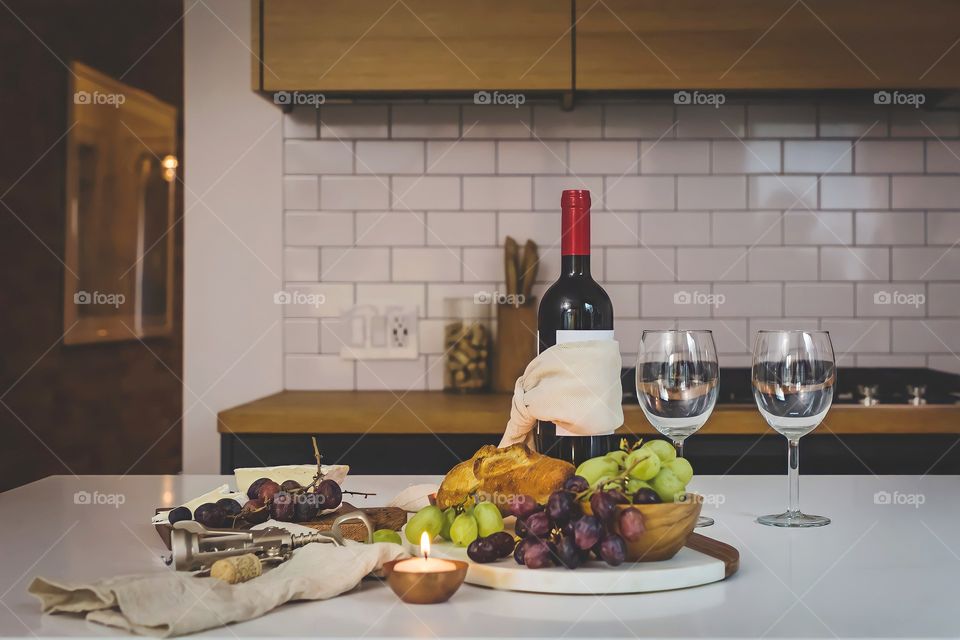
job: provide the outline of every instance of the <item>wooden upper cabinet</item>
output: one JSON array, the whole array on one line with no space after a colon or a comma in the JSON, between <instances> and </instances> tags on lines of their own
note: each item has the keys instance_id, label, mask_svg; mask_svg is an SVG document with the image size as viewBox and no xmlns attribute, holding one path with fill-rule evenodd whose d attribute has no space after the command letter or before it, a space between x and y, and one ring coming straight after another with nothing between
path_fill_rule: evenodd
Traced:
<instances>
[{"instance_id":1,"label":"wooden upper cabinet","mask_svg":"<svg viewBox=\"0 0 960 640\"><path fill-rule=\"evenodd\" d=\"M576 90L628 90L688 88L757 89L960 88L960 3L956 0L801 0L576 0Z\"/></svg>"},{"instance_id":2,"label":"wooden upper cabinet","mask_svg":"<svg viewBox=\"0 0 960 640\"><path fill-rule=\"evenodd\" d=\"M327 92L522 90L570 91L572 87L572 5L570 0L254 0L254 11L259 14L260 25L255 24L254 41L263 55L256 83L261 90L303 90Z\"/></svg>"}]
</instances>

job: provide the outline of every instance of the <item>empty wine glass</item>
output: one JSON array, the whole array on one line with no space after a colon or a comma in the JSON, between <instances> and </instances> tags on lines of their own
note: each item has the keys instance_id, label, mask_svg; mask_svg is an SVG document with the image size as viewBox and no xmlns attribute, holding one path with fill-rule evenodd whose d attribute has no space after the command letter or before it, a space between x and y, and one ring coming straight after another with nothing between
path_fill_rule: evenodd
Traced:
<instances>
[{"instance_id":1,"label":"empty wine glass","mask_svg":"<svg viewBox=\"0 0 960 640\"><path fill-rule=\"evenodd\" d=\"M802 514L799 507L799 439L819 425L831 407L836 375L834 351L828 331L760 331L757 336L753 353L752 376L753 394L760 413L772 428L788 439L788 510L781 514L761 516L757 522L766 525L784 527L816 527L831 523L828 517Z\"/></svg>"},{"instance_id":2,"label":"empty wine glass","mask_svg":"<svg viewBox=\"0 0 960 640\"><path fill-rule=\"evenodd\" d=\"M636 370L636 384L639 403L646 417L655 429L673 442L679 456L683 456L684 440L704 425L715 406L718 390L719 367L712 332L707 330L645 330L642 335ZM699 517L697 526L708 526L714 524L713 518Z\"/></svg>"}]
</instances>

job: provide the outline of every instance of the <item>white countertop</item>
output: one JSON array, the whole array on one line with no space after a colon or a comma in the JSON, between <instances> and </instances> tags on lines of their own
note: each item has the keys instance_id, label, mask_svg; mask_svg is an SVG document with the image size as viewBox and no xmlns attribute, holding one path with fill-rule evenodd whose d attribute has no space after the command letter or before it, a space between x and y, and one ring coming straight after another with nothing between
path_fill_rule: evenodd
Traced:
<instances>
[{"instance_id":1,"label":"white countertop","mask_svg":"<svg viewBox=\"0 0 960 640\"><path fill-rule=\"evenodd\" d=\"M692 488L723 504L704 508L718 523L701 532L736 546L741 552L740 572L724 582L680 591L620 596L557 596L503 592L465 585L447 605L410 606L402 604L384 584L366 580L359 590L329 601L290 604L254 621L205 632L204 636L419 637L702 637L959 637L957 603L960 589L960 478L953 476L804 476L800 493L805 511L833 517L833 524L816 530L781 530L754 524L756 515L783 510L787 487L783 476L699 476ZM81 581L120 574L166 571L158 558L166 551L149 521L155 506L176 505L232 478L213 476L56 476L1 494L0 636L103 636L124 634L69 615L40 616L38 603L25 589L35 575ZM380 494L365 501L353 495L349 501L358 506L383 504L403 486L439 479L413 476L351 476L346 487ZM74 504L76 491L122 496L122 504ZM877 504L876 492L893 493L896 504Z\"/></svg>"}]
</instances>

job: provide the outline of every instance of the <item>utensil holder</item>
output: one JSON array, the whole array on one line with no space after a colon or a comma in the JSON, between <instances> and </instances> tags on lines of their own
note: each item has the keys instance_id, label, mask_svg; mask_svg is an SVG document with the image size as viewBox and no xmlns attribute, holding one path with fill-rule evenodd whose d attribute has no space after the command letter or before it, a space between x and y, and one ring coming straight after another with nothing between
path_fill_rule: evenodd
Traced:
<instances>
[{"instance_id":1,"label":"utensil holder","mask_svg":"<svg viewBox=\"0 0 960 640\"><path fill-rule=\"evenodd\" d=\"M536 298L532 298L522 305L497 304L497 332L494 353L494 361L492 387L494 391L512 393L518 377L522 375L527 365L537 354L537 314L538 306Z\"/></svg>"}]
</instances>

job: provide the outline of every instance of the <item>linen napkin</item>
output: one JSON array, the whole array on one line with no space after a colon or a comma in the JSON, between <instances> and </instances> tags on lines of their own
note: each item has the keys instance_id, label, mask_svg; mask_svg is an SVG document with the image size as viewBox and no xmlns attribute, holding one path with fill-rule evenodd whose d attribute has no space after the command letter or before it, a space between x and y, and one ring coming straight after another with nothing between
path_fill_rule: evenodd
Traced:
<instances>
[{"instance_id":1,"label":"linen napkin","mask_svg":"<svg viewBox=\"0 0 960 640\"><path fill-rule=\"evenodd\" d=\"M151 574L114 577L84 584L60 582L44 578L34 578L27 591L40 599L43 613L67 613L84 614L87 620L141 634L160 637L178 636L255 618L287 602L297 600L321 600L334 597L355 588L364 577L380 569L385 562L410 556L401 546L390 543L362 544L348 541L345 547L322 543L312 543L294 551L291 558L248 582L231 585L210 577L200 578L170 569Z\"/></svg>"},{"instance_id":2,"label":"linen napkin","mask_svg":"<svg viewBox=\"0 0 960 640\"><path fill-rule=\"evenodd\" d=\"M510 418L499 446L504 447L523 442L532 447L532 430L538 420L555 423L559 432L569 435L589 436L610 434L623 424L622 391L620 376L621 360L618 341L610 340L560 343L547 349L530 362L515 385Z\"/></svg>"}]
</instances>

